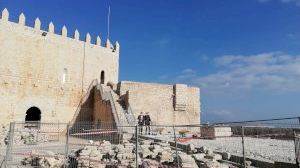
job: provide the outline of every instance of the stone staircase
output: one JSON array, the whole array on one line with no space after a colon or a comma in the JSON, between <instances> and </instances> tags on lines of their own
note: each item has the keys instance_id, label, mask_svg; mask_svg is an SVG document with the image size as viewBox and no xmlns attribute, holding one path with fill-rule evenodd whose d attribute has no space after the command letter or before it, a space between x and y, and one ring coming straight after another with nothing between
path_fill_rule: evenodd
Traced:
<instances>
[{"instance_id":1,"label":"stone staircase","mask_svg":"<svg viewBox=\"0 0 300 168\"><path fill-rule=\"evenodd\" d=\"M103 99L108 100L109 100L111 105L112 105L112 109L113 115L115 119L117 126L122 127L122 126L126 127L130 126L134 126L136 125L136 121L131 109L130 104L127 108L125 102L121 99L119 95L114 92L109 86L104 86L106 85L99 84L97 87L97 88L102 96Z\"/></svg>"},{"instance_id":2,"label":"stone staircase","mask_svg":"<svg viewBox=\"0 0 300 168\"><path fill-rule=\"evenodd\" d=\"M118 100L116 100L118 105L116 106L120 105L125 116L127 121L130 126L135 126L136 122L136 120L134 116L130 105L127 108L125 101L121 99L120 100L120 96Z\"/></svg>"}]
</instances>

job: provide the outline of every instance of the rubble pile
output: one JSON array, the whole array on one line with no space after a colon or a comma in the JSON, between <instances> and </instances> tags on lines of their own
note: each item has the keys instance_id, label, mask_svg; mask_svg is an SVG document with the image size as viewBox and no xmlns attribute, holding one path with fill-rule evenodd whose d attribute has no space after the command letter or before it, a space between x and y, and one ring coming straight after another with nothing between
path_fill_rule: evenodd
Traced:
<instances>
[{"instance_id":1,"label":"rubble pile","mask_svg":"<svg viewBox=\"0 0 300 168\"><path fill-rule=\"evenodd\" d=\"M9 131L8 127L4 126L6 125L1 124L0 127L0 133L1 131L0 138L0 146L2 146L6 145L7 141L7 135Z\"/></svg>"},{"instance_id":2,"label":"rubble pile","mask_svg":"<svg viewBox=\"0 0 300 168\"><path fill-rule=\"evenodd\" d=\"M23 129L17 130L14 132L13 139L13 143L16 144L20 145L21 144L32 144L46 142L50 139L49 138L47 134L42 134L37 130L32 130L25 128Z\"/></svg>"},{"instance_id":3,"label":"rubble pile","mask_svg":"<svg viewBox=\"0 0 300 168\"><path fill-rule=\"evenodd\" d=\"M64 166L65 160L63 155L58 155L50 151L37 151L33 150L30 155L25 157L21 162L22 165L26 166L30 165L29 166L45 168L61 168Z\"/></svg>"},{"instance_id":4,"label":"rubble pile","mask_svg":"<svg viewBox=\"0 0 300 168\"><path fill-rule=\"evenodd\" d=\"M69 162L64 162L64 157L58 157L58 155L51 152L40 153L34 150L31 155L23 159L22 164L36 166L40 167L59 168L63 166L67 163L73 167L82 167L101 168L110 167L127 168L136 167L136 153L135 144L128 141L125 141L119 144L112 144L108 141L95 142L91 141L83 147L77 150L72 151L68 161ZM224 160L230 160L230 153L225 153L219 154L215 153L210 149L204 146L200 148L197 148L192 145L187 145L184 152L178 150L177 152L171 148L170 144L166 142L156 142L149 140L140 141L137 149L139 168L150 168L168 166L174 167L191 168L235 168L235 166L224 163Z\"/></svg>"}]
</instances>

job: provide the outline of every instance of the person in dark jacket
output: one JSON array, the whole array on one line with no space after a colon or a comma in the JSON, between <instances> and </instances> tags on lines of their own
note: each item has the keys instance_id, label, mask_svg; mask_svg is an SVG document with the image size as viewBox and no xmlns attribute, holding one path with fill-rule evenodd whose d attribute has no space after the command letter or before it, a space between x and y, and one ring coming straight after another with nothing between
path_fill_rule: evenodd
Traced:
<instances>
[{"instance_id":1,"label":"person in dark jacket","mask_svg":"<svg viewBox=\"0 0 300 168\"><path fill-rule=\"evenodd\" d=\"M138 119L139 133L142 134L143 132L144 118L143 112L141 112L139 116L138 114L138 118L136 119Z\"/></svg>"},{"instance_id":2,"label":"person in dark jacket","mask_svg":"<svg viewBox=\"0 0 300 168\"><path fill-rule=\"evenodd\" d=\"M145 133L149 135L150 135L150 131L151 119L149 114L148 111L144 117L144 122L146 129Z\"/></svg>"}]
</instances>

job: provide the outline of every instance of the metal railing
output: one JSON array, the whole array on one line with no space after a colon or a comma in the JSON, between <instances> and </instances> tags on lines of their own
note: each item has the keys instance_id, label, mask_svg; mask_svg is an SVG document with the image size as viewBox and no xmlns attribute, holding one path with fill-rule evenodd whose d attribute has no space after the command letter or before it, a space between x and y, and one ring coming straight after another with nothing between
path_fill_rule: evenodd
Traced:
<instances>
[{"instance_id":1,"label":"metal railing","mask_svg":"<svg viewBox=\"0 0 300 168\"><path fill-rule=\"evenodd\" d=\"M97 167L104 166L135 167L139 166L166 167L191 167L191 168L211 165L222 166L229 165L239 167L245 167L249 166L258 167L291 167L296 165L299 158L299 144L300 124L295 128L276 128L272 126L266 126L216 125L212 126L204 125L161 125L141 126L118 126L124 131L120 132L112 123L102 123L100 127L95 127L94 123L85 122L83 123L77 123L72 126L65 123L39 123L39 127L26 127L26 123L20 123L16 122L10 124L9 131L6 140L7 145L0 148L5 154L4 160L5 165L9 167L17 166L48 167Z\"/></svg>"},{"instance_id":2,"label":"metal railing","mask_svg":"<svg viewBox=\"0 0 300 168\"><path fill-rule=\"evenodd\" d=\"M113 111L113 112L117 119L119 123L119 125L125 125L125 122L124 117L120 116L123 114L121 113L118 111L117 112L116 103L115 105L116 100L114 98L112 94L113 94L111 90L109 90L108 93L109 98Z\"/></svg>"}]
</instances>

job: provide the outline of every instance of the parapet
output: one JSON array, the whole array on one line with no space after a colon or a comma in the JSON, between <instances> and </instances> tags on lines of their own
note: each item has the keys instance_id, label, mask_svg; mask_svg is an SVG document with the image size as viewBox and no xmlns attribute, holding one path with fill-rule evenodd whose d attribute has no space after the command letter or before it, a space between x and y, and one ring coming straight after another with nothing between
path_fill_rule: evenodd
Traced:
<instances>
[{"instance_id":1,"label":"parapet","mask_svg":"<svg viewBox=\"0 0 300 168\"><path fill-rule=\"evenodd\" d=\"M106 42L103 46L101 43L101 39L100 36L97 36L96 38L96 42L94 43L92 43L92 39L89 33L87 33L85 37L85 43L88 44L104 47L110 49L114 52L119 52L120 48L120 46L118 42L115 43L113 46L108 38ZM65 25L61 28L60 34L56 34L63 37L70 38L80 41L79 36L80 38L80 34L78 30L76 29L72 37L68 37L68 33L67 28ZM5 8L2 12L0 21L3 22L11 22L9 19L9 11ZM24 14L22 12L19 16L18 24L25 27L26 25L26 18ZM38 17L37 17L32 28L36 30L41 30L41 25L42 23ZM47 32L55 34L55 27L53 22L50 22L48 26L48 28Z\"/></svg>"}]
</instances>

